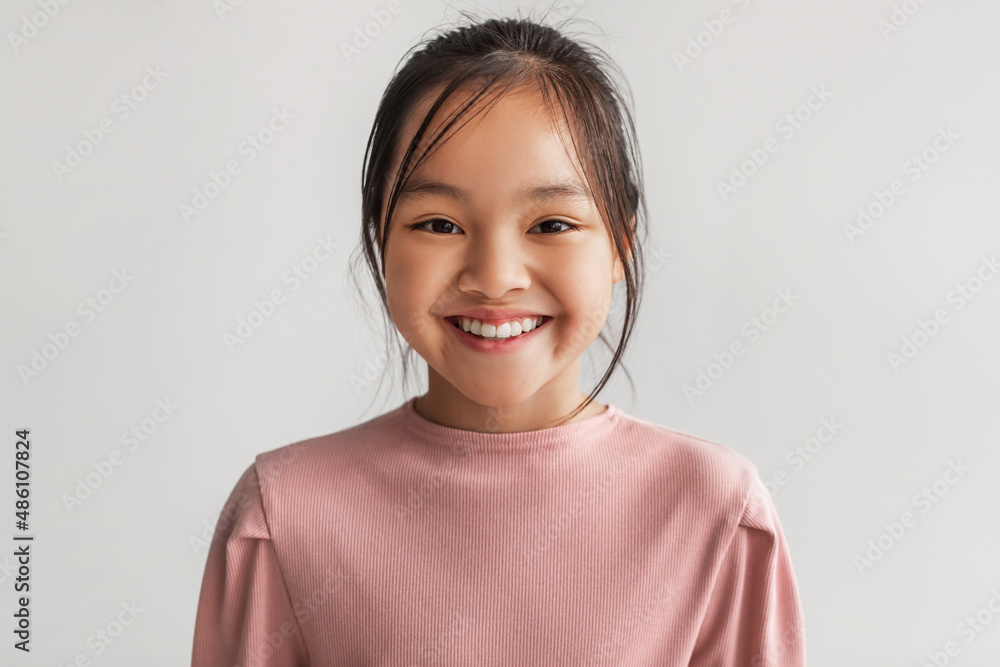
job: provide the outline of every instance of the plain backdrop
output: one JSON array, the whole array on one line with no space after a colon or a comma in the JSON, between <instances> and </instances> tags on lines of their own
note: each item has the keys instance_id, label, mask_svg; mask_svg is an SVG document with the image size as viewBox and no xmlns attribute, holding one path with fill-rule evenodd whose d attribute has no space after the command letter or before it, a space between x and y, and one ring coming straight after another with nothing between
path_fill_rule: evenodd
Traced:
<instances>
[{"instance_id":1,"label":"plain backdrop","mask_svg":"<svg viewBox=\"0 0 1000 667\"><path fill-rule=\"evenodd\" d=\"M81 653L98 665L187 665L208 537L232 486L257 453L369 420L409 398L386 368L381 335L357 305L347 263L359 237L361 162L378 100L401 56L425 34L471 10L489 16L540 10L541 5L417 0L352 2L7 1L1 11L0 189L0 452L0 592L4 665L69 665ZM1000 541L998 465L1000 280L997 276L1000 79L1000 4L989 2L722 0L683 2L563 0L552 15L612 53L631 85L649 204L648 277L640 319L623 367L598 398L643 419L727 444L754 462L774 494L802 594L810 666L923 665L953 642L949 665L996 665L1000 653ZM31 435L31 656L12 649L15 430L25 428ZM95 639L126 603L143 610L110 645ZM588 392L610 357L596 344L582 365L581 388ZM263 303L278 288L284 300L269 310Z\"/></svg>"}]
</instances>

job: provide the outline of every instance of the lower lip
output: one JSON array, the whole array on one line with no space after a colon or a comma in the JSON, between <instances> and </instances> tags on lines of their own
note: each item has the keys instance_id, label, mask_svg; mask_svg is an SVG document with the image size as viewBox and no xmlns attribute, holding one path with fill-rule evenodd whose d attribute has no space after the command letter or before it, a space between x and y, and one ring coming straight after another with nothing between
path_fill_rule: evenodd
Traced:
<instances>
[{"instance_id":1,"label":"lower lip","mask_svg":"<svg viewBox=\"0 0 1000 667\"><path fill-rule=\"evenodd\" d=\"M535 337L535 333L545 328L552 318L544 317L540 325L528 332L501 340L488 340L476 335L466 332L449 321L445 320L446 325L453 330L461 341L475 351L489 353L503 353L516 352L525 346Z\"/></svg>"}]
</instances>

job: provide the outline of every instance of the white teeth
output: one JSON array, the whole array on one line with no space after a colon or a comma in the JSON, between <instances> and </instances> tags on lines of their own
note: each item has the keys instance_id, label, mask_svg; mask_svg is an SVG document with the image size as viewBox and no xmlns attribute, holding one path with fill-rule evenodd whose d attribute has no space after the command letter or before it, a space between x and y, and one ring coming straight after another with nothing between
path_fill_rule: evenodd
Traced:
<instances>
[{"instance_id":1,"label":"white teeth","mask_svg":"<svg viewBox=\"0 0 1000 667\"><path fill-rule=\"evenodd\" d=\"M525 318L521 320L514 320L497 325L485 324L478 320L461 317L459 323L462 330L488 339L497 340L513 337L530 331L540 325L542 317L532 318Z\"/></svg>"}]
</instances>

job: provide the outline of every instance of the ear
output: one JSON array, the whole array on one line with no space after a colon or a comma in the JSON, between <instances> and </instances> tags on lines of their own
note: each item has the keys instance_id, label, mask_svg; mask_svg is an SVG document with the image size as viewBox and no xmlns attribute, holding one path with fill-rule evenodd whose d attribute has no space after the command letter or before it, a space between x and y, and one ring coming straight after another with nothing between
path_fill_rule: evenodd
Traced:
<instances>
[{"instance_id":1,"label":"ear","mask_svg":"<svg viewBox=\"0 0 1000 667\"><path fill-rule=\"evenodd\" d=\"M619 283L624 277L623 259L619 256L616 256L613 271L613 283ZM624 261L631 261L631 248L626 238L624 242L626 251L626 255ZM630 228L634 229L635 219L634 214L629 223Z\"/></svg>"},{"instance_id":2,"label":"ear","mask_svg":"<svg viewBox=\"0 0 1000 667\"><path fill-rule=\"evenodd\" d=\"M612 283L618 283L623 279L625 275L622 258L620 256L616 255L614 262L613 270ZM628 261L630 256L629 251L629 246L626 240L625 244L626 246L626 261Z\"/></svg>"}]
</instances>

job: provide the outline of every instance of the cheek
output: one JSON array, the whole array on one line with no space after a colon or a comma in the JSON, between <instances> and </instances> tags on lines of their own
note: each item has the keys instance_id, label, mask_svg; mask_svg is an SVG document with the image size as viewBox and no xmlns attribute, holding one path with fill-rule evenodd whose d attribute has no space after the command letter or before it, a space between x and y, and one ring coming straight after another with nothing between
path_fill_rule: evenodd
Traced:
<instances>
[{"instance_id":1,"label":"cheek","mask_svg":"<svg viewBox=\"0 0 1000 667\"><path fill-rule=\"evenodd\" d=\"M418 248L394 247L387 252L385 279L389 311L394 323L406 340L412 344L414 336L418 336L427 331L438 308L441 289L444 279L441 263Z\"/></svg>"},{"instance_id":2,"label":"cheek","mask_svg":"<svg viewBox=\"0 0 1000 667\"><path fill-rule=\"evenodd\" d=\"M591 256L585 261L575 261L565 266L558 279L550 283L565 315L566 334L570 339L565 344L575 348L585 347L598 336L607 318L611 303L612 287L610 268L604 268L605 257Z\"/></svg>"},{"instance_id":3,"label":"cheek","mask_svg":"<svg viewBox=\"0 0 1000 667\"><path fill-rule=\"evenodd\" d=\"M419 280L414 279L419 270L414 265L404 249L392 246L392 242L387 250L387 260L385 266L385 284L388 308L393 321L403 334L405 338L410 339L406 329L410 319L410 313L417 308L419 301Z\"/></svg>"},{"instance_id":4,"label":"cheek","mask_svg":"<svg viewBox=\"0 0 1000 667\"><path fill-rule=\"evenodd\" d=\"M394 324L404 339L413 347L418 347L421 335L427 331L428 319L426 315L426 308L421 308L420 295L414 292L412 284L404 281L394 287L390 287L387 280L387 301L390 315Z\"/></svg>"},{"instance_id":5,"label":"cheek","mask_svg":"<svg viewBox=\"0 0 1000 667\"><path fill-rule=\"evenodd\" d=\"M432 265L416 245L412 244L399 242L398 234L405 233L395 229L390 239L386 250L385 277L387 291L393 291L407 293L422 282L423 277Z\"/></svg>"},{"instance_id":6,"label":"cheek","mask_svg":"<svg viewBox=\"0 0 1000 667\"><path fill-rule=\"evenodd\" d=\"M576 304L585 304L600 303L610 293L612 282L611 260L607 253L598 248L591 248L559 258L558 271L552 274L556 279L551 285L554 290L558 290L560 298Z\"/></svg>"}]
</instances>

